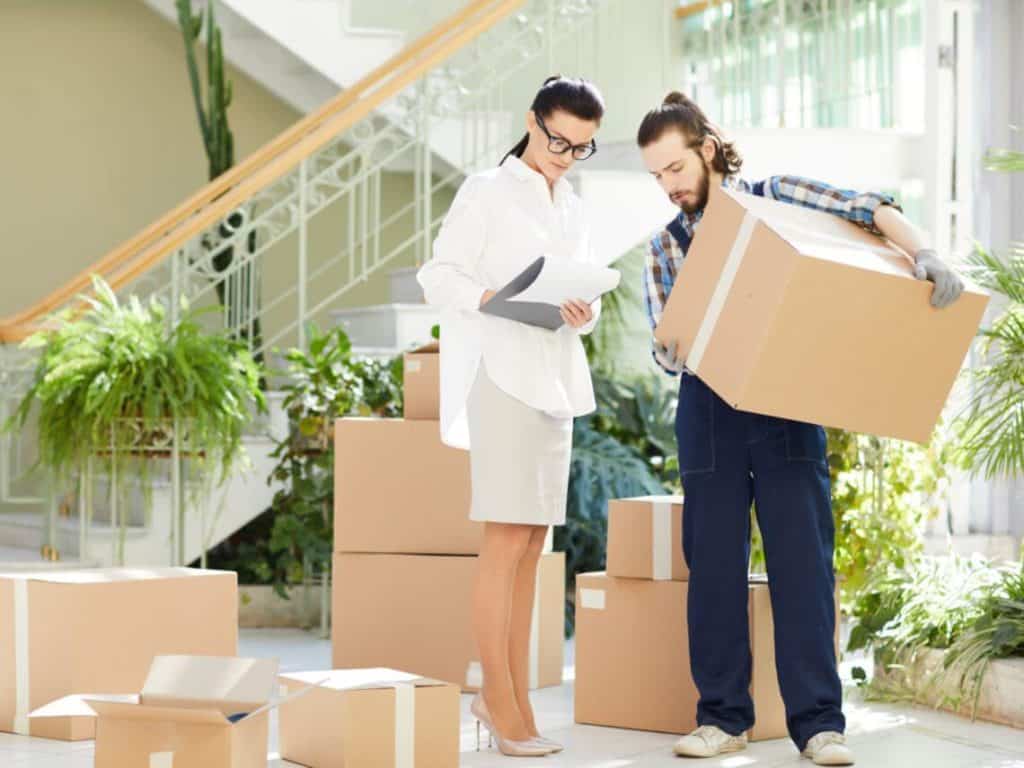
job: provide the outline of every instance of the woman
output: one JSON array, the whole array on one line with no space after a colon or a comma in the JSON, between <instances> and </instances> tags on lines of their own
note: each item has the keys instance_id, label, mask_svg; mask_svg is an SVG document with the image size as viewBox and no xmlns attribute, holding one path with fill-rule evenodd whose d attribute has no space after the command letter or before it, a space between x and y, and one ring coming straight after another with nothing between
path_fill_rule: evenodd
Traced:
<instances>
[{"instance_id":1,"label":"woman","mask_svg":"<svg viewBox=\"0 0 1024 768\"><path fill-rule=\"evenodd\" d=\"M459 190L434 244L434 256L417 274L427 302L441 308L441 430L444 443L470 450L472 488L471 519L484 522L473 608L473 623L484 681L471 707L479 725L483 721L505 755L538 756L561 750L561 745L539 736L528 696L529 638L537 567L549 526L564 524L574 417L594 411L595 402L588 364L579 335L594 330L601 304L572 299L560 307L564 325L554 332L476 311L502 286L542 255L549 259L590 260L590 244L580 202L563 176L577 160L584 160L596 151L594 136L604 112L603 99L592 83L554 76L543 84L526 116L527 133L496 168L468 177Z\"/></svg>"}]
</instances>

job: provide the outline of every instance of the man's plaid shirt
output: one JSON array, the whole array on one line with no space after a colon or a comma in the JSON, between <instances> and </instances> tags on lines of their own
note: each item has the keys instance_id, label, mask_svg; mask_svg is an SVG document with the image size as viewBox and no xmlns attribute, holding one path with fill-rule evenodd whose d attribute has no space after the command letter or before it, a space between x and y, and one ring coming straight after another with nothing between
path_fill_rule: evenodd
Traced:
<instances>
[{"instance_id":1,"label":"man's plaid shirt","mask_svg":"<svg viewBox=\"0 0 1024 768\"><path fill-rule=\"evenodd\" d=\"M830 212L855 223L876 234L881 234L874 224L874 213L880 205L890 205L900 209L892 197L874 192L859 192L832 187L821 182L795 176L774 176L754 184L732 175L724 180L723 186L736 190L784 202ZM677 218L685 235L684 242L681 246L667 229L662 230L648 244L642 287L645 309L652 331L657 326L695 230L703 215L703 210L690 215L681 210ZM659 366L671 375L678 375L684 368L683 362L673 363L669 358L666 348L652 338L652 354Z\"/></svg>"}]
</instances>

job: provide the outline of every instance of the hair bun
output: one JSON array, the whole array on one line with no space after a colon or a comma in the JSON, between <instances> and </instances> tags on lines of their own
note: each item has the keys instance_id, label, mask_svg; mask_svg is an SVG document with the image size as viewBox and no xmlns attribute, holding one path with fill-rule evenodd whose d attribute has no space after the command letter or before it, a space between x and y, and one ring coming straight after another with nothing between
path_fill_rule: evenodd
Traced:
<instances>
[{"instance_id":1,"label":"hair bun","mask_svg":"<svg viewBox=\"0 0 1024 768\"><path fill-rule=\"evenodd\" d=\"M690 103L690 99L684 94L678 91L672 91L663 98L662 106L679 105L685 105Z\"/></svg>"}]
</instances>

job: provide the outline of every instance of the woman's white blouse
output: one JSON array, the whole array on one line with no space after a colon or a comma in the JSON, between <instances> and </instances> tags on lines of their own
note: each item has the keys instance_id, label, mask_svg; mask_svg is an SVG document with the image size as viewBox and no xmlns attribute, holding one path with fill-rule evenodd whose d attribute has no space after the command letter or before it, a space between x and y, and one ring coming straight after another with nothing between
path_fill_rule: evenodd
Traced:
<instances>
[{"instance_id":1,"label":"woman's white blouse","mask_svg":"<svg viewBox=\"0 0 1024 768\"><path fill-rule=\"evenodd\" d=\"M478 306L485 290L498 290L540 256L550 259L593 260L582 202L565 179L559 179L551 193L544 177L513 156L497 168L470 176L461 186L434 242L433 256L416 274L428 304L440 307L441 440L448 446L470 448L465 404L481 359L489 376L499 388L528 405L556 417L568 418L592 412L596 408L589 367L580 336L594 329L600 310L600 298L592 304L593 318L579 330L563 324L556 332L481 313Z\"/></svg>"}]
</instances>

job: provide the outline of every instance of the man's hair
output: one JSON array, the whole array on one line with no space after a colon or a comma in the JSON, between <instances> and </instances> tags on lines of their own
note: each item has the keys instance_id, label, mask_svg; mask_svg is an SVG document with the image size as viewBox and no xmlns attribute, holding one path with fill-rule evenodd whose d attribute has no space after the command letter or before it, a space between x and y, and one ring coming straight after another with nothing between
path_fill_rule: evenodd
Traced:
<instances>
[{"instance_id":1,"label":"man's hair","mask_svg":"<svg viewBox=\"0 0 1024 768\"><path fill-rule=\"evenodd\" d=\"M717 146L711 165L714 170L724 175L735 175L742 167L742 157L733 143L725 139L720 129L710 121L698 105L681 92L673 91L664 98L662 104L646 114L640 125L637 136L638 147L643 148L660 139L666 131L673 130L680 132L689 148L699 150L706 137L711 137Z\"/></svg>"}]
</instances>

